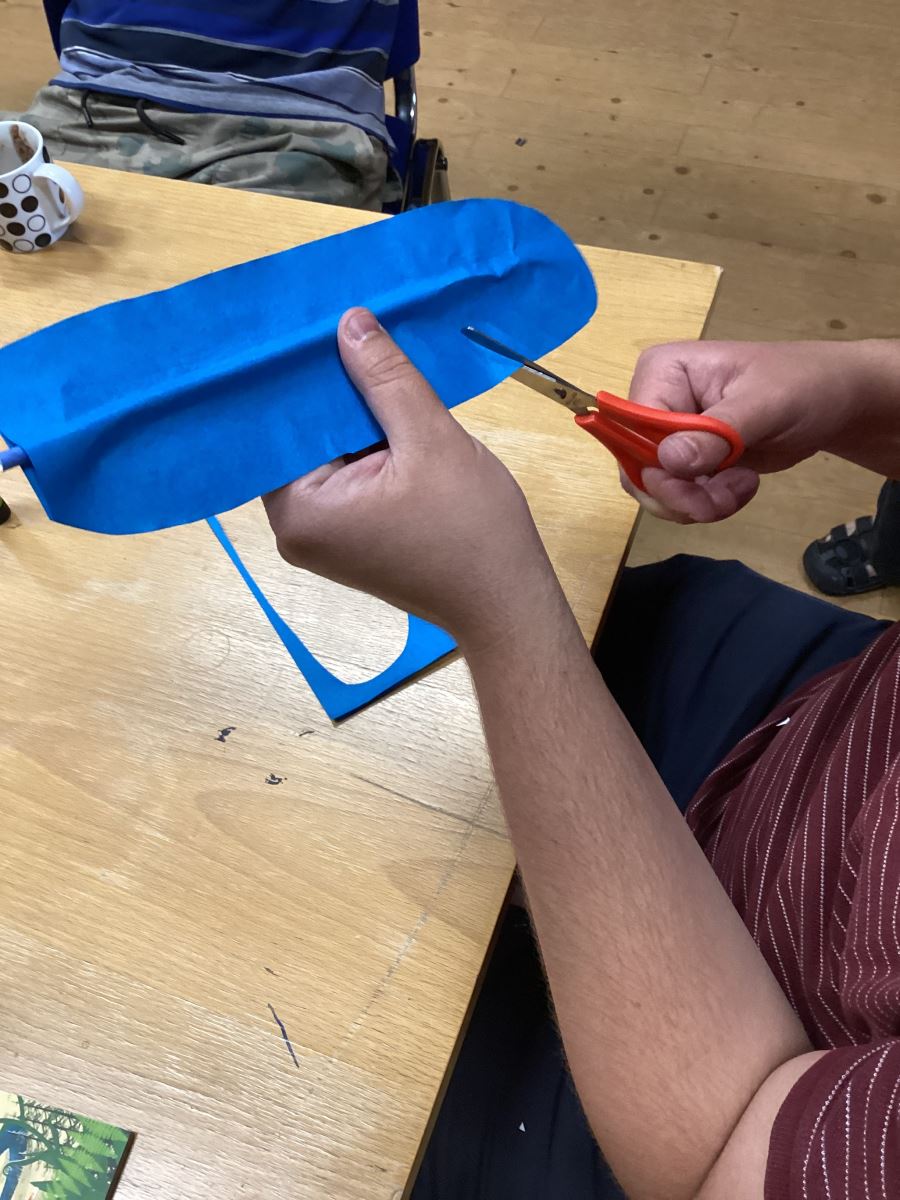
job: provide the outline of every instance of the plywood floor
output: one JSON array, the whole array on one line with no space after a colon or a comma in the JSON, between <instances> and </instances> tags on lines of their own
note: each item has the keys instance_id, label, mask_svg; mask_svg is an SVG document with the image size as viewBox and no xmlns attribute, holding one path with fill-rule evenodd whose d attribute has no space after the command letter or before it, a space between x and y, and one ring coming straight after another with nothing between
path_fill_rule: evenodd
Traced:
<instances>
[{"instance_id":1,"label":"plywood floor","mask_svg":"<svg viewBox=\"0 0 900 1200\"><path fill-rule=\"evenodd\" d=\"M423 57L419 72L423 132L440 134L449 150L454 194L507 196L543 208L580 241L720 263L726 271L707 335L726 339L900 336L900 25L893 0L756 0L743 11L740 0L553 0L422 0ZM803 587L798 558L807 541L836 523L871 510L879 481L867 473L823 457L767 482L746 513L721 526L681 529L644 518L631 561L647 561L682 550L740 559L779 580ZM54 66L38 0L0 0L0 108L20 109ZM861 600L857 606L877 615L900 616L900 588Z\"/></svg>"}]
</instances>

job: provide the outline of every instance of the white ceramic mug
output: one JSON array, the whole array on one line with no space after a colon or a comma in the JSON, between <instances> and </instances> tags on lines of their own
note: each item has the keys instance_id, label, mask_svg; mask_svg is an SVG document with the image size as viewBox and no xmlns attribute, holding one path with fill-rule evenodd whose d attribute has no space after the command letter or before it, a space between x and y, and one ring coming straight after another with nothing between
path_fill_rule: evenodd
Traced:
<instances>
[{"instance_id":1,"label":"white ceramic mug","mask_svg":"<svg viewBox=\"0 0 900 1200\"><path fill-rule=\"evenodd\" d=\"M82 212L84 200L81 187L67 170L50 162L40 130L22 121L0 121L0 248L25 253L46 248L57 241Z\"/></svg>"}]
</instances>

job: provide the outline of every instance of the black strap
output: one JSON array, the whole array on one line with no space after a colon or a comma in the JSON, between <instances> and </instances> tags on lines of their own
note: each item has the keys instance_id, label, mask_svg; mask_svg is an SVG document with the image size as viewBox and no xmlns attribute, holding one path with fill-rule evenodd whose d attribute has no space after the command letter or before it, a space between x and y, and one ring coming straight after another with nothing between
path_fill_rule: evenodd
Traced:
<instances>
[{"instance_id":1,"label":"black strap","mask_svg":"<svg viewBox=\"0 0 900 1200\"><path fill-rule=\"evenodd\" d=\"M139 119L144 126L161 140L178 145L186 145L185 139L161 126L150 117L146 111L147 100L143 97L137 100L136 111Z\"/></svg>"},{"instance_id":2,"label":"black strap","mask_svg":"<svg viewBox=\"0 0 900 1200\"><path fill-rule=\"evenodd\" d=\"M146 110L148 100L143 97L138 98L95 92L86 89L82 94L80 107L85 124L89 128L93 128L95 124L89 106L92 98L101 97L104 101L128 107L133 107L141 124L160 140L177 145L186 145L185 139L164 127L150 117Z\"/></svg>"}]
</instances>

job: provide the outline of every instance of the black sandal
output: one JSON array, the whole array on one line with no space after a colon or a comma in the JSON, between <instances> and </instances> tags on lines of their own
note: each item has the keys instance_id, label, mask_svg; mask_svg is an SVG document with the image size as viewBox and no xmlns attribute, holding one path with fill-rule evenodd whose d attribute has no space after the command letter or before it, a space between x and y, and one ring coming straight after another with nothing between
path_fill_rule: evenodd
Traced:
<instances>
[{"instance_id":1,"label":"black sandal","mask_svg":"<svg viewBox=\"0 0 900 1200\"><path fill-rule=\"evenodd\" d=\"M825 537L812 542L803 553L803 565L807 575L814 586L826 595L844 597L858 595L885 587L889 582L881 577L873 564L874 520L873 516L864 516L843 525L835 526Z\"/></svg>"}]
</instances>

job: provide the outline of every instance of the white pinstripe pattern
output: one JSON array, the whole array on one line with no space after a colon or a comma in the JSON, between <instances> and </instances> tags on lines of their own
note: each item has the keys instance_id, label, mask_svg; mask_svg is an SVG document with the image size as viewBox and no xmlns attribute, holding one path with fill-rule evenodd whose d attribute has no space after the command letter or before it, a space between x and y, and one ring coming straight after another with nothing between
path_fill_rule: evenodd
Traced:
<instances>
[{"instance_id":1,"label":"white pinstripe pattern","mask_svg":"<svg viewBox=\"0 0 900 1200\"><path fill-rule=\"evenodd\" d=\"M879 1163L880 1169L880 1177L882 1192L882 1200L888 1200L886 1170L886 1153L887 1139L889 1126L892 1120L896 1123L898 1119L898 1114L895 1106L900 1085L900 1074L896 1080L887 1106L883 1123Z\"/></svg>"},{"instance_id":2,"label":"white pinstripe pattern","mask_svg":"<svg viewBox=\"0 0 900 1200\"><path fill-rule=\"evenodd\" d=\"M797 763L795 762L781 796L772 824L769 839L761 869L762 878L764 882L767 873L772 847L787 798L791 791L797 769ZM794 734L790 739L791 744L805 727L806 731L800 750L800 756L804 752L810 739L814 723L814 713L799 723ZM755 938L758 931L761 909L766 889L761 885L754 914L752 931ZM773 771L773 783L777 777ZM764 828L761 821L758 828Z\"/></svg>"},{"instance_id":3,"label":"white pinstripe pattern","mask_svg":"<svg viewBox=\"0 0 900 1200\"><path fill-rule=\"evenodd\" d=\"M871 1097L876 1079L890 1051L890 1047L886 1047L883 1051L874 1070L870 1076L866 1096L863 1118L863 1129L862 1133L863 1141L867 1140ZM864 1193L866 1200L870 1200L869 1179L869 1171L867 1170L863 1173L864 1187Z\"/></svg>"},{"instance_id":4,"label":"white pinstripe pattern","mask_svg":"<svg viewBox=\"0 0 900 1200\"><path fill-rule=\"evenodd\" d=\"M899 625L877 639L862 656L783 705L720 765L690 807L687 819L699 830L711 862L817 1047L834 1049L840 1057L825 1056L793 1089L778 1118L772 1140L788 1138L770 1164L783 1164L781 1181L768 1184L767 1200L900 1200L900 742L895 729L900 699L900 629Z\"/></svg>"},{"instance_id":5,"label":"white pinstripe pattern","mask_svg":"<svg viewBox=\"0 0 900 1200\"><path fill-rule=\"evenodd\" d=\"M826 1157L826 1141L823 1137L820 1141L820 1154L823 1180L825 1188L825 1192L826 1200L832 1200L831 1190L828 1181L828 1173Z\"/></svg>"},{"instance_id":6,"label":"white pinstripe pattern","mask_svg":"<svg viewBox=\"0 0 900 1200\"><path fill-rule=\"evenodd\" d=\"M830 1105L845 1083L859 1067L878 1054L879 1047L865 1053L849 1068L845 1069L835 1083L817 1115L810 1135L802 1172L804 1198L808 1197L807 1183L809 1164L814 1148L816 1135L817 1135Z\"/></svg>"}]
</instances>

